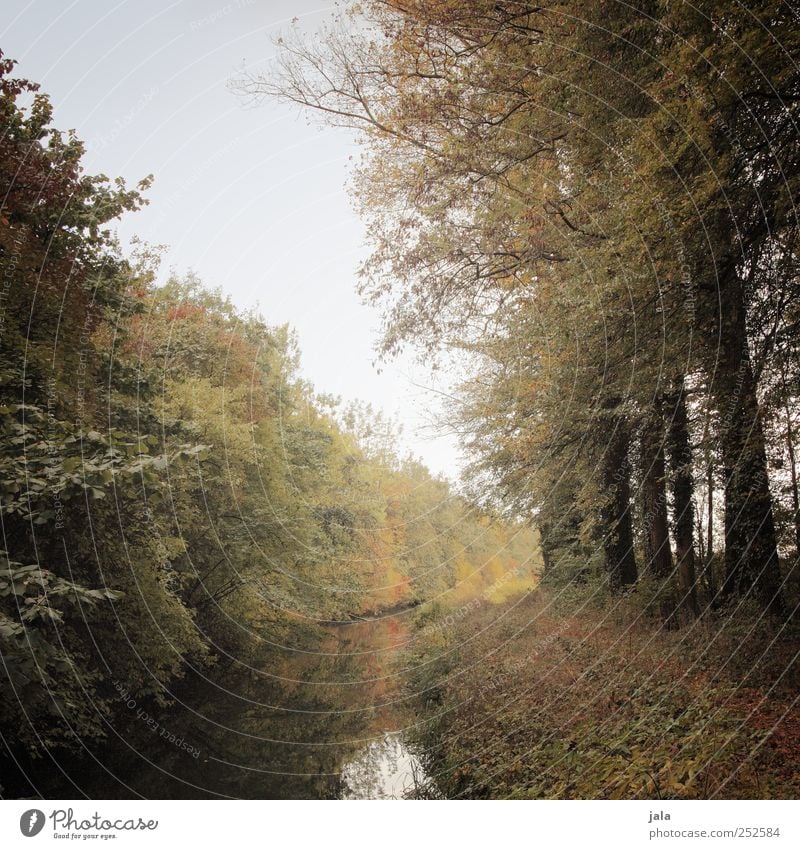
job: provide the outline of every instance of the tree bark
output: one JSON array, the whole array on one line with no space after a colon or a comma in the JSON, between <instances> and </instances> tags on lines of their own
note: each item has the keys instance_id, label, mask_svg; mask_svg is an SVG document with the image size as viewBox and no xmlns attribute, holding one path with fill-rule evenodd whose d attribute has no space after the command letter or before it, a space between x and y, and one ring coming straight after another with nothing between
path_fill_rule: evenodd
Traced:
<instances>
[{"instance_id":1,"label":"tree bark","mask_svg":"<svg viewBox=\"0 0 800 849\"><path fill-rule=\"evenodd\" d=\"M618 592L636 582L638 574L634 551L630 499L630 475L629 452L630 438L627 424L622 417L613 415L608 418L607 445L602 460L603 504L601 512L605 566L612 592Z\"/></svg>"},{"instance_id":2,"label":"tree bark","mask_svg":"<svg viewBox=\"0 0 800 849\"><path fill-rule=\"evenodd\" d=\"M641 436L641 456L643 472L642 493L642 517L644 528L644 571L664 579L672 572L672 556L668 528L667 502L665 482L666 478L664 448L665 431L661 405L659 401L643 428Z\"/></svg>"},{"instance_id":3,"label":"tree bark","mask_svg":"<svg viewBox=\"0 0 800 849\"><path fill-rule=\"evenodd\" d=\"M722 462L725 478L724 498L725 508L725 575L722 591L724 595L755 595L763 606L779 614L783 608L780 592L780 575L772 501L769 485L763 424L747 342L743 286L738 274L731 273L724 287L724 314L718 317L719 341L711 389L721 416L721 435Z\"/></svg>"},{"instance_id":4,"label":"tree bark","mask_svg":"<svg viewBox=\"0 0 800 849\"><path fill-rule=\"evenodd\" d=\"M709 459L707 471L707 510L708 514L707 535L706 554L709 564L713 558L714 530L713 532L714 509L714 469L712 461Z\"/></svg>"},{"instance_id":5,"label":"tree bark","mask_svg":"<svg viewBox=\"0 0 800 849\"><path fill-rule=\"evenodd\" d=\"M710 604L715 608L717 604L717 590L714 572L714 531L713 527L714 517L714 466L710 451L706 475L707 497L707 539L705 556L701 580L705 586Z\"/></svg>"},{"instance_id":6,"label":"tree bark","mask_svg":"<svg viewBox=\"0 0 800 849\"><path fill-rule=\"evenodd\" d=\"M673 503L678 597L678 606L689 610L696 616L699 612L696 593L696 576L694 550L694 506L693 502L694 484L692 465L692 453L689 437L685 384L681 377L670 400L671 416L669 427L669 448L672 477L671 484Z\"/></svg>"},{"instance_id":7,"label":"tree bark","mask_svg":"<svg viewBox=\"0 0 800 849\"><path fill-rule=\"evenodd\" d=\"M700 513L700 509L696 509L695 514L695 527L698 551L697 552L702 572L702 565L706 563L706 556L702 517Z\"/></svg>"},{"instance_id":8,"label":"tree bark","mask_svg":"<svg viewBox=\"0 0 800 849\"><path fill-rule=\"evenodd\" d=\"M796 556L800 556L800 496L798 490L798 483L794 431L792 423L792 417L785 374L785 367L782 367L781 372L784 406L786 417L786 440L790 464L790 476L793 511L793 518Z\"/></svg>"},{"instance_id":9,"label":"tree bark","mask_svg":"<svg viewBox=\"0 0 800 849\"><path fill-rule=\"evenodd\" d=\"M551 527L549 522L542 522L539 526L539 541L543 564L543 577L551 571L552 565L552 559L550 547L550 537Z\"/></svg>"}]
</instances>

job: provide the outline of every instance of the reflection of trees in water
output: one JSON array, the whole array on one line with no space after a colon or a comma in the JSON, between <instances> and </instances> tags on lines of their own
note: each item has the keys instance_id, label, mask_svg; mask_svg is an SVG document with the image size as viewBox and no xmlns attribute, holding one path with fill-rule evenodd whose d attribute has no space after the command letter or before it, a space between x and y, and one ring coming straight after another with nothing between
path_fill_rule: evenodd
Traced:
<instances>
[{"instance_id":1,"label":"reflection of trees in water","mask_svg":"<svg viewBox=\"0 0 800 849\"><path fill-rule=\"evenodd\" d=\"M352 760L345 765L342 772L343 790L343 798L356 799L383 799L402 798L415 790L419 780L422 767L415 755L407 749L397 734L385 734L382 740L370 743Z\"/></svg>"},{"instance_id":2,"label":"reflection of trees in water","mask_svg":"<svg viewBox=\"0 0 800 849\"><path fill-rule=\"evenodd\" d=\"M125 713L105 741L98 741L93 749L96 756L60 761L68 775L80 775L79 788L68 782L52 763L33 765L30 772L40 793L50 798L69 798L84 794L91 798L197 798L221 796L241 798L339 798L347 791L341 773L344 764L357 764L348 775L347 785L366 788L358 796L369 796L368 761L378 773L406 768L394 742L387 751L380 740L371 747L363 741L374 739L385 729L399 726L394 706L383 710L374 706L394 701L399 677L392 674L394 647L403 641L397 625L389 620L325 630L308 628L294 632L296 651L277 650L265 644L260 657L248 659L249 667L221 662L209 670L209 681L188 669L171 706L162 709L142 701L140 705L162 728L200 753L198 757L160 736L131 710Z\"/></svg>"},{"instance_id":3,"label":"reflection of trees in water","mask_svg":"<svg viewBox=\"0 0 800 849\"><path fill-rule=\"evenodd\" d=\"M278 678L246 670L226 672L215 687L205 684L187 690L207 692L203 707L196 708L201 717L182 711L188 724L186 737L198 740L202 753L198 761L187 760L178 753L164 753L174 775L206 789L211 794L248 798L336 798L340 793L340 766L360 744L346 742L366 736L366 728L373 715L366 685L327 682L358 681L363 675L363 658L332 654L296 654L285 657L267 653L259 666ZM168 780L167 794L189 797L198 795L196 790Z\"/></svg>"}]
</instances>

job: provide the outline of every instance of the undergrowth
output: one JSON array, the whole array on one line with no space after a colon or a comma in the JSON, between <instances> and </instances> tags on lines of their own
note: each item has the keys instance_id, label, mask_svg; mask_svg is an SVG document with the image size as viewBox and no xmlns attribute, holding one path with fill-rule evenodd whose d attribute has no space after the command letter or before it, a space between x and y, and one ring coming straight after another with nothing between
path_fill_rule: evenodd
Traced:
<instances>
[{"instance_id":1,"label":"undergrowth","mask_svg":"<svg viewBox=\"0 0 800 849\"><path fill-rule=\"evenodd\" d=\"M424 753L432 785L447 798L795 798L800 790L797 768L797 626L773 623L745 603L704 615L694 621L665 623L640 594L613 600L588 584L558 592L545 588L503 605L483 606L436 628L442 612L421 611L409 656L410 678L426 722L417 726L417 745Z\"/></svg>"}]
</instances>

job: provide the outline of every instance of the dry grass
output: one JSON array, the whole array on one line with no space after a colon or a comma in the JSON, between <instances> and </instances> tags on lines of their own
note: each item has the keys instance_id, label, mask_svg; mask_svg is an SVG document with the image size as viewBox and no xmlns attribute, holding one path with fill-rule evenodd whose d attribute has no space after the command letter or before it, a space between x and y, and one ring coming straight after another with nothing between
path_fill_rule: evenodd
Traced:
<instances>
[{"instance_id":1,"label":"dry grass","mask_svg":"<svg viewBox=\"0 0 800 849\"><path fill-rule=\"evenodd\" d=\"M416 661L430 661L415 675L415 684L426 693L428 723L420 738L427 751L435 781L446 796L507 798L797 798L800 788L798 769L797 630L766 621L744 606L672 631L647 616L635 598L615 603L591 604L577 596L566 600L540 590L516 602L479 609L455 623L448 636L448 645L459 649L436 661L443 647L418 645Z\"/></svg>"}]
</instances>

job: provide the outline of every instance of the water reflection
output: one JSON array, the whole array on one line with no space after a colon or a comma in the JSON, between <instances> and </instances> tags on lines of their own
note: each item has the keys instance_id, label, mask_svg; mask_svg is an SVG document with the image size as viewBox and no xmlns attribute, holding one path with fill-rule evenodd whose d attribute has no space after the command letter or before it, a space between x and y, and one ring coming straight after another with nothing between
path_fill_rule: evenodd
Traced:
<instances>
[{"instance_id":1,"label":"water reflection","mask_svg":"<svg viewBox=\"0 0 800 849\"><path fill-rule=\"evenodd\" d=\"M408 636L401 616L374 621L306 630L289 651L266 644L248 663L219 663L203 674L189 669L170 706L159 710L148 704L146 722L139 707L119 706L106 741L86 741L83 757L55 756L49 761L25 765L29 781L17 776L4 785L10 795L56 798L235 798L272 799L400 798L415 786L421 773L420 761L406 747L398 731L409 721L402 685L402 648Z\"/></svg>"},{"instance_id":2,"label":"water reflection","mask_svg":"<svg viewBox=\"0 0 800 849\"><path fill-rule=\"evenodd\" d=\"M406 747L399 732L386 732L382 739L370 743L353 759L344 765L341 775L343 786L342 799L402 799L414 793L425 779L424 769L418 757Z\"/></svg>"}]
</instances>

